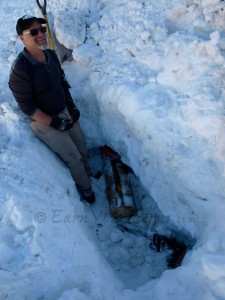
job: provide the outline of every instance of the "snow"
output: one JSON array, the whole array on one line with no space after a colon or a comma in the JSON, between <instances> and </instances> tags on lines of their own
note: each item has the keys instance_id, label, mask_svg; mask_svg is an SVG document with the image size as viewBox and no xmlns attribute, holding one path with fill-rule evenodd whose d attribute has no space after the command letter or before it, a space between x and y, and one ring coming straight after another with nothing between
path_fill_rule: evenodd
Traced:
<instances>
[{"instance_id":1,"label":"snow","mask_svg":"<svg viewBox=\"0 0 225 300\"><path fill-rule=\"evenodd\" d=\"M224 82L225 69L224 0L174 0L170 1L134 0L83 0L49 0L47 8L58 55L64 61L62 65L71 86L71 92L81 112L81 125L86 135L89 149L106 144L121 154L122 160L132 168L139 179L134 181L138 212L136 216L126 221L130 227L144 230L146 236L121 231L117 225L117 221L111 218L104 191L105 185L103 178L92 180L93 188L98 198L93 207L81 202L69 171L55 155L33 135L25 117L19 110L7 84L11 64L23 47L15 33L16 20L25 14L41 15L35 1L24 0L20 6L13 0L1 0L0 7L1 38L0 45L0 133L1 190L0 195L0 299L179 299L225 299L224 266L225 233L224 216L225 185ZM155 252L149 248L149 237L154 230L166 234L176 232L177 236L183 236L193 247L185 256L182 267L167 271L165 254ZM102 168L98 154L90 151L91 168Z\"/></svg>"},{"instance_id":2,"label":"snow","mask_svg":"<svg viewBox=\"0 0 225 300\"><path fill-rule=\"evenodd\" d=\"M57 37L57 39L61 44L62 42L64 46L69 49L73 49L80 45L84 43L86 32L86 26L83 18L77 13L72 12L71 14L68 12L59 11L57 15L55 15L54 19L54 23L55 33Z\"/></svg>"}]
</instances>

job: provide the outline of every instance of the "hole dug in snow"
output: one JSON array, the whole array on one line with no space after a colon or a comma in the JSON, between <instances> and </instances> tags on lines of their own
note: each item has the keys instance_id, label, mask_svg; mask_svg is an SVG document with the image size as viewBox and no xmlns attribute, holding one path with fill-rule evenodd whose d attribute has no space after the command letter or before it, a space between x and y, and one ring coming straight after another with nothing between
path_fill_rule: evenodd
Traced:
<instances>
[{"instance_id":1,"label":"hole dug in snow","mask_svg":"<svg viewBox=\"0 0 225 300\"><path fill-rule=\"evenodd\" d=\"M149 281L160 277L165 270L178 267L181 263L187 251L192 248L194 243L190 238L177 230L167 217L162 214L154 201L143 188L140 181L129 167L123 164L116 153L110 157L103 155L103 147L90 149L88 153L89 161L94 174L103 174L100 178L92 180L92 185L96 195L96 203L90 207L92 214L92 218L87 222L90 228L97 237L98 244L105 258L114 270L119 278L124 284L128 288L134 289L143 284Z\"/></svg>"}]
</instances>

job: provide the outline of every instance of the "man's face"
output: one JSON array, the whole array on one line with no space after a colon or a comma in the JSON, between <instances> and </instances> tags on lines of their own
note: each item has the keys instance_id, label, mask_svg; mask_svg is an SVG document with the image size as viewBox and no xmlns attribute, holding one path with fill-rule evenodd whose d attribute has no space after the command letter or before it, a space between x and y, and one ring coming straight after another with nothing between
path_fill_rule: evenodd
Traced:
<instances>
[{"instance_id":1,"label":"man's face","mask_svg":"<svg viewBox=\"0 0 225 300\"><path fill-rule=\"evenodd\" d=\"M27 29L23 31L22 35L20 35L20 38L24 44L26 48L31 49L41 49L43 50L47 48L47 44L46 33L43 33L39 30L37 35L33 36L30 34L30 30L35 29L39 29L43 26L37 21L33 21L35 22Z\"/></svg>"}]
</instances>

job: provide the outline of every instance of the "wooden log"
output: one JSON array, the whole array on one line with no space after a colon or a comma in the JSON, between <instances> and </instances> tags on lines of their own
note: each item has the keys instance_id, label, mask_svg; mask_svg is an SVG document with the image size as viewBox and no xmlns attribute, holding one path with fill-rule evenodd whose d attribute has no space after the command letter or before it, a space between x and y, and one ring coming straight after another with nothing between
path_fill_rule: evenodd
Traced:
<instances>
[{"instance_id":1,"label":"wooden log","mask_svg":"<svg viewBox=\"0 0 225 300\"><path fill-rule=\"evenodd\" d=\"M132 170L122 162L119 155L110 148L105 146L103 149L104 163L104 169L106 188L106 194L110 204L110 210L111 216L115 218L128 217L135 215L137 212L128 178L128 170Z\"/></svg>"}]
</instances>

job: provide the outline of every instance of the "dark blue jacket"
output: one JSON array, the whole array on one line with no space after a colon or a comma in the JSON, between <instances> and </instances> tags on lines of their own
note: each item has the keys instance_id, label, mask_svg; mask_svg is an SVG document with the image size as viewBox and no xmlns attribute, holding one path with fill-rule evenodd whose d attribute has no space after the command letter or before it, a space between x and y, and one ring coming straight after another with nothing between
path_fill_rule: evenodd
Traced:
<instances>
[{"instance_id":1,"label":"dark blue jacket","mask_svg":"<svg viewBox=\"0 0 225 300\"><path fill-rule=\"evenodd\" d=\"M40 62L31 57L25 50L19 54L19 55L13 64L11 69L9 81L9 86L21 110L31 118L36 111L38 109L51 116L59 114L65 107L67 103L72 101L69 91L69 87L70 87L65 78L63 70L61 68L60 63L54 51L49 49L44 51L47 63Z\"/></svg>"}]
</instances>

